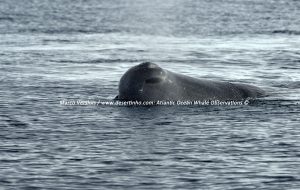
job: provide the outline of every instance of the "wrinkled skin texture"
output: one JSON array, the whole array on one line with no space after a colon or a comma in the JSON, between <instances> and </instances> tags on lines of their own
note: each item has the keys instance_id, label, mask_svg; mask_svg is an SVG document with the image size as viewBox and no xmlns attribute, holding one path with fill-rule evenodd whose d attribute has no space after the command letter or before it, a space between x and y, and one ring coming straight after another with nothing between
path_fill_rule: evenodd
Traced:
<instances>
[{"instance_id":1,"label":"wrinkled skin texture","mask_svg":"<svg viewBox=\"0 0 300 190\"><path fill-rule=\"evenodd\" d=\"M219 82L208 80L198 79L172 72L164 69L153 63L145 62L131 68L121 77L119 84L119 95L115 98L118 100L122 100L126 101L130 100L147 101L155 101L162 100L175 101L179 100L186 101L192 101L197 100L201 101L208 100L218 100L222 101L233 100L237 101L240 100L244 100L248 98L252 99L265 96L265 92L259 88L251 85L226 82Z\"/></svg>"}]
</instances>

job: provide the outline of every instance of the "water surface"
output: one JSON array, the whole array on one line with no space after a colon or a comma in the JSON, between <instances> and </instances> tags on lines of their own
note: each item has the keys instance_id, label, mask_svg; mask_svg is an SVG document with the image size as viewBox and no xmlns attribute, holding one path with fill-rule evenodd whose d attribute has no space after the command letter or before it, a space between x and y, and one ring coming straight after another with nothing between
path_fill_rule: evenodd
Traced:
<instances>
[{"instance_id":1,"label":"water surface","mask_svg":"<svg viewBox=\"0 0 300 190\"><path fill-rule=\"evenodd\" d=\"M0 189L237 189L246 189L295 190L300 188L300 132L299 128L300 98L300 14L300 2L291 0L273 1L254 0L250 1L233 0L229 1L183 1L179 0L155 1L92 1L67 1L33 0L27 1L5 0L0 2L0 179ZM117 95L119 79L127 69L144 61L150 61L172 71L199 78L253 84L266 90L270 96L243 106L170 106L148 107L93 106L60 106L60 100L98 100L109 101Z\"/></svg>"}]
</instances>

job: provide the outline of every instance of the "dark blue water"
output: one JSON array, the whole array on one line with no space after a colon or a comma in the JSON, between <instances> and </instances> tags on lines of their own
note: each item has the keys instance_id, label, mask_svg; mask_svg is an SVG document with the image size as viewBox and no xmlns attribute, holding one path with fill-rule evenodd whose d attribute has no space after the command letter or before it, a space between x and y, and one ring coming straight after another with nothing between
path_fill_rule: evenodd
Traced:
<instances>
[{"instance_id":1,"label":"dark blue water","mask_svg":"<svg viewBox=\"0 0 300 190\"><path fill-rule=\"evenodd\" d=\"M295 190L300 189L300 59L300 1L292 0L271 1L257 0L204 0L200 1L184 0L149 1L143 0L130 1L62 0L0 0L0 189L189 189L210 189L214 190L241 189ZM266 90L270 96L242 106L166 106L144 107L103 106L68 106L59 104L61 100L96 100L109 101L118 94L118 80L127 69L144 61L151 61L167 69L194 77L253 84Z\"/></svg>"}]
</instances>

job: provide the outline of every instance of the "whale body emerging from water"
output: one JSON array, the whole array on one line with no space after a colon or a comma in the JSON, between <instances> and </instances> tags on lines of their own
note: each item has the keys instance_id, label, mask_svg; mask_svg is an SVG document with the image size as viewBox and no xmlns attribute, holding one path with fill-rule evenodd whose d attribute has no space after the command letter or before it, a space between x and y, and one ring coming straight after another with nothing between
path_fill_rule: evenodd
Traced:
<instances>
[{"instance_id":1,"label":"whale body emerging from water","mask_svg":"<svg viewBox=\"0 0 300 190\"><path fill-rule=\"evenodd\" d=\"M121 78L119 84L119 93L115 100L128 101L204 101L209 100L230 101L238 101L248 99L253 99L265 96L265 92L261 89L252 85L236 83L215 81L199 79L176 73L166 70L151 62L145 62L130 68Z\"/></svg>"}]
</instances>

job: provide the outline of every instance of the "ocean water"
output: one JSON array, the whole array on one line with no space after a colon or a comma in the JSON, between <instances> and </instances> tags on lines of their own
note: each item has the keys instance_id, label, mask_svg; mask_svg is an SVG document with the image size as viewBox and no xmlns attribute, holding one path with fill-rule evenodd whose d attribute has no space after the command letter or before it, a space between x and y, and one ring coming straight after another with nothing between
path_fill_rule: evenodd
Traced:
<instances>
[{"instance_id":1,"label":"ocean water","mask_svg":"<svg viewBox=\"0 0 300 190\"><path fill-rule=\"evenodd\" d=\"M300 13L300 0L198 0L170 0L160 1L134 0L130 1L114 0L107 1L87 0L0 0L0 189L88 189L191 189L230 190L234 189L295 190L300 189ZM169 70L195 77L223 81L239 82L256 85L267 91L269 96L241 106L126 106L61 105L60 101L94 100L111 101L118 93L118 81L128 68L145 61L151 61Z\"/></svg>"}]
</instances>

